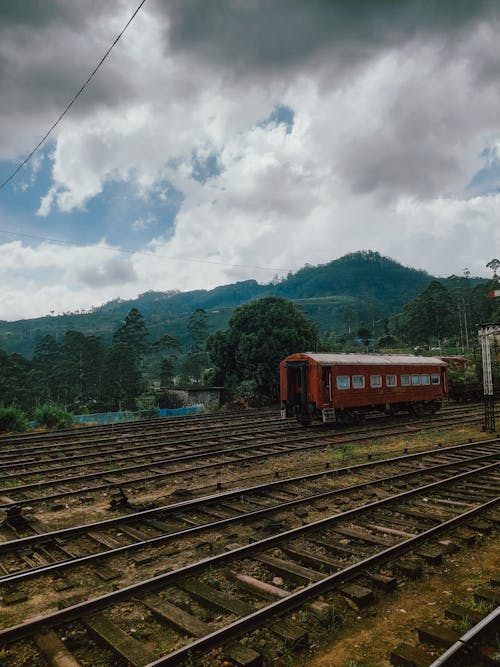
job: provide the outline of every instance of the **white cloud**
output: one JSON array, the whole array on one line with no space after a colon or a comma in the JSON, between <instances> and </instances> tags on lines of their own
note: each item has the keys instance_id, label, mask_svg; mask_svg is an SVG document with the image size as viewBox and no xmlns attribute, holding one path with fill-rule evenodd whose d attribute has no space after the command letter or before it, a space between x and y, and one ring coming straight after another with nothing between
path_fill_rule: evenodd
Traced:
<instances>
[{"instance_id":1,"label":"white cloud","mask_svg":"<svg viewBox=\"0 0 500 667\"><path fill-rule=\"evenodd\" d=\"M173 229L163 238L156 217L146 212L128 224L136 231L153 231L158 234L141 255L112 255L103 242L91 248L5 244L0 247L5 294L0 301L0 317L46 313L57 295L59 310L90 305L118 296L132 296L147 289L200 288L251 277L267 281L277 272L326 261L363 247L377 250L407 264L445 275L469 267L473 273L488 275L484 267L499 240L497 195L471 197L465 187L483 164L482 149L497 152L500 93L492 73L498 60L494 22L477 21L479 8L468 24L450 15L434 23L425 15L415 29L402 9L382 32L360 32L352 41L339 29L353 21L350 10L323 23L300 3L291 2L289 19L301 15L305 21L295 53L278 47L294 44L294 25L284 26L283 42L272 41L269 26L259 38L261 51L249 55L253 42L244 31L219 44L209 37L244 9L234 2L200 33L195 1L164 5L146 5L80 100L57 128L52 160L52 180L37 209L49 229L53 213L84 211L89 201L100 197L109 183L127 184L146 201L153 191L159 198L169 182L184 198ZM80 35L75 28L82 20L79 9L65 22L44 28L42 61L53 78L34 82L41 109L24 103L20 121L10 109L12 133L21 143L6 135L2 155L8 158L28 146L81 75L81 63L102 50L130 12L129 2L123 1L116 16L90 16ZM193 155L201 159L216 154L219 170L202 183L193 179ZM287 105L295 114L291 131L283 124L261 124L278 104ZM63 40L74 37L74 48L65 64L57 61L61 48L49 37L54 29ZM14 64L20 51L15 40L6 39L0 53ZM264 17L247 10L248 28L255 39ZM16 66L33 77L34 61L25 54ZM34 92L7 85L25 103ZM358 20L377 23L379 8ZM333 27L338 40L332 39L327 26Z\"/></svg>"}]
</instances>

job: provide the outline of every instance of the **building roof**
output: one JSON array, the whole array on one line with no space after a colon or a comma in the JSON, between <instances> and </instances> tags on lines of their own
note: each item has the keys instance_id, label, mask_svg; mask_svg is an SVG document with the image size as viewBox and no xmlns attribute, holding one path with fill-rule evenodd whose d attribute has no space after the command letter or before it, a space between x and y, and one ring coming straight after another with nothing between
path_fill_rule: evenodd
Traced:
<instances>
[{"instance_id":1,"label":"building roof","mask_svg":"<svg viewBox=\"0 0 500 667\"><path fill-rule=\"evenodd\" d=\"M446 362L436 357L426 357L411 355L362 354L350 353L334 354L305 352L304 355L309 357L320 364L331 365L392 365L396 364L403 365L413 365L417 366L426 365L440 366L444 367L447 366Z\"/></svg>"}]
</instances>

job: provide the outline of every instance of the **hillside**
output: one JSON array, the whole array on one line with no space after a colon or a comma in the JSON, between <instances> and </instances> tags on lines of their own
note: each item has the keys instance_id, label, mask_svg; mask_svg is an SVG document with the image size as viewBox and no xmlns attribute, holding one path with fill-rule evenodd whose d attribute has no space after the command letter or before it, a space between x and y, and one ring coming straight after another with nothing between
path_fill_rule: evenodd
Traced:
<instances>
[{"instance_id":1,"label":"hillside","mask_svg":"<svg viewBox=\"0 0 500 667\"><path fill-rule=\"evenodd\" d=\"M152 340L167 332L176 337L184 344L189 343L186 326L189 315L198 307L208 311L208 321L210 332L224 328L234 308L254 298L272 294L296 301L310 318L317 322L321 332L352 328L386 318L400 311L404 305L429 284L434 277L423 271L405 267L393 260L370 251L364 251L350 254L320 266L306 266L276 283L260 285L255 279L217 287L211 290L198 290L186 292L160 292L150 291L129 300L115 299L89 313L76 313L10 322L0 321L0 349L31 357L36 344L48 333L57 338L72 328L86 334L102 335L108 341L129 310L134 307L143 314Z\"/></svg>"}]
</instances>

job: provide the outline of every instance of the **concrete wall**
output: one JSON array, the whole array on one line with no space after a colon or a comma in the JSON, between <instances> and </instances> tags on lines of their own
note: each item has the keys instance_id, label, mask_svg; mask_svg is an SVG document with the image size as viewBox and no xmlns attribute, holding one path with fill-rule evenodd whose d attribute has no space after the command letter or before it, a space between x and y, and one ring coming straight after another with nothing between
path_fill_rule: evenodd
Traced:
<instances>
[{"instance_id":1,"label":"concrete wall","mask_svg":"<svg viewBox=\"0 0 500 667\"><path fill-rule=\"evenodd\" d=\"M168 392L179 397L184 406L189 406L203 404L205 408L212 407L218 407L220 404L220 400L222 388L216 387L190 387L186 388L169 388Z\"/></svg>"}]
</instances>

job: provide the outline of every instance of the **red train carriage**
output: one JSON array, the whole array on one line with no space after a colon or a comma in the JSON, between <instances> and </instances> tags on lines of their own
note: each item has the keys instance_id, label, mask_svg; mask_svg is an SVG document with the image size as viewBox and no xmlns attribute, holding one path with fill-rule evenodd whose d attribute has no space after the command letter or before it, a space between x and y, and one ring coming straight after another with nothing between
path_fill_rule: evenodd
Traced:
<instances>
[{"instance_id":1,"label":"red train carriage","mask_svg":"<svg viewBox=\"0 0 500 667\"><path fill-rule=\"evenodd\" d=\"M362 421L368 411L377 410L390 415L402 410L418 415L431 414L440 408L442 399L447 396L448 390L446 370L447 364L439 358L408 355L344 354L300 353L291 355L281 362L280 367L282 417L296 417L302 424L309 424L318 417L324 422L349 424Z\"/></svg>"}]
</instances>

